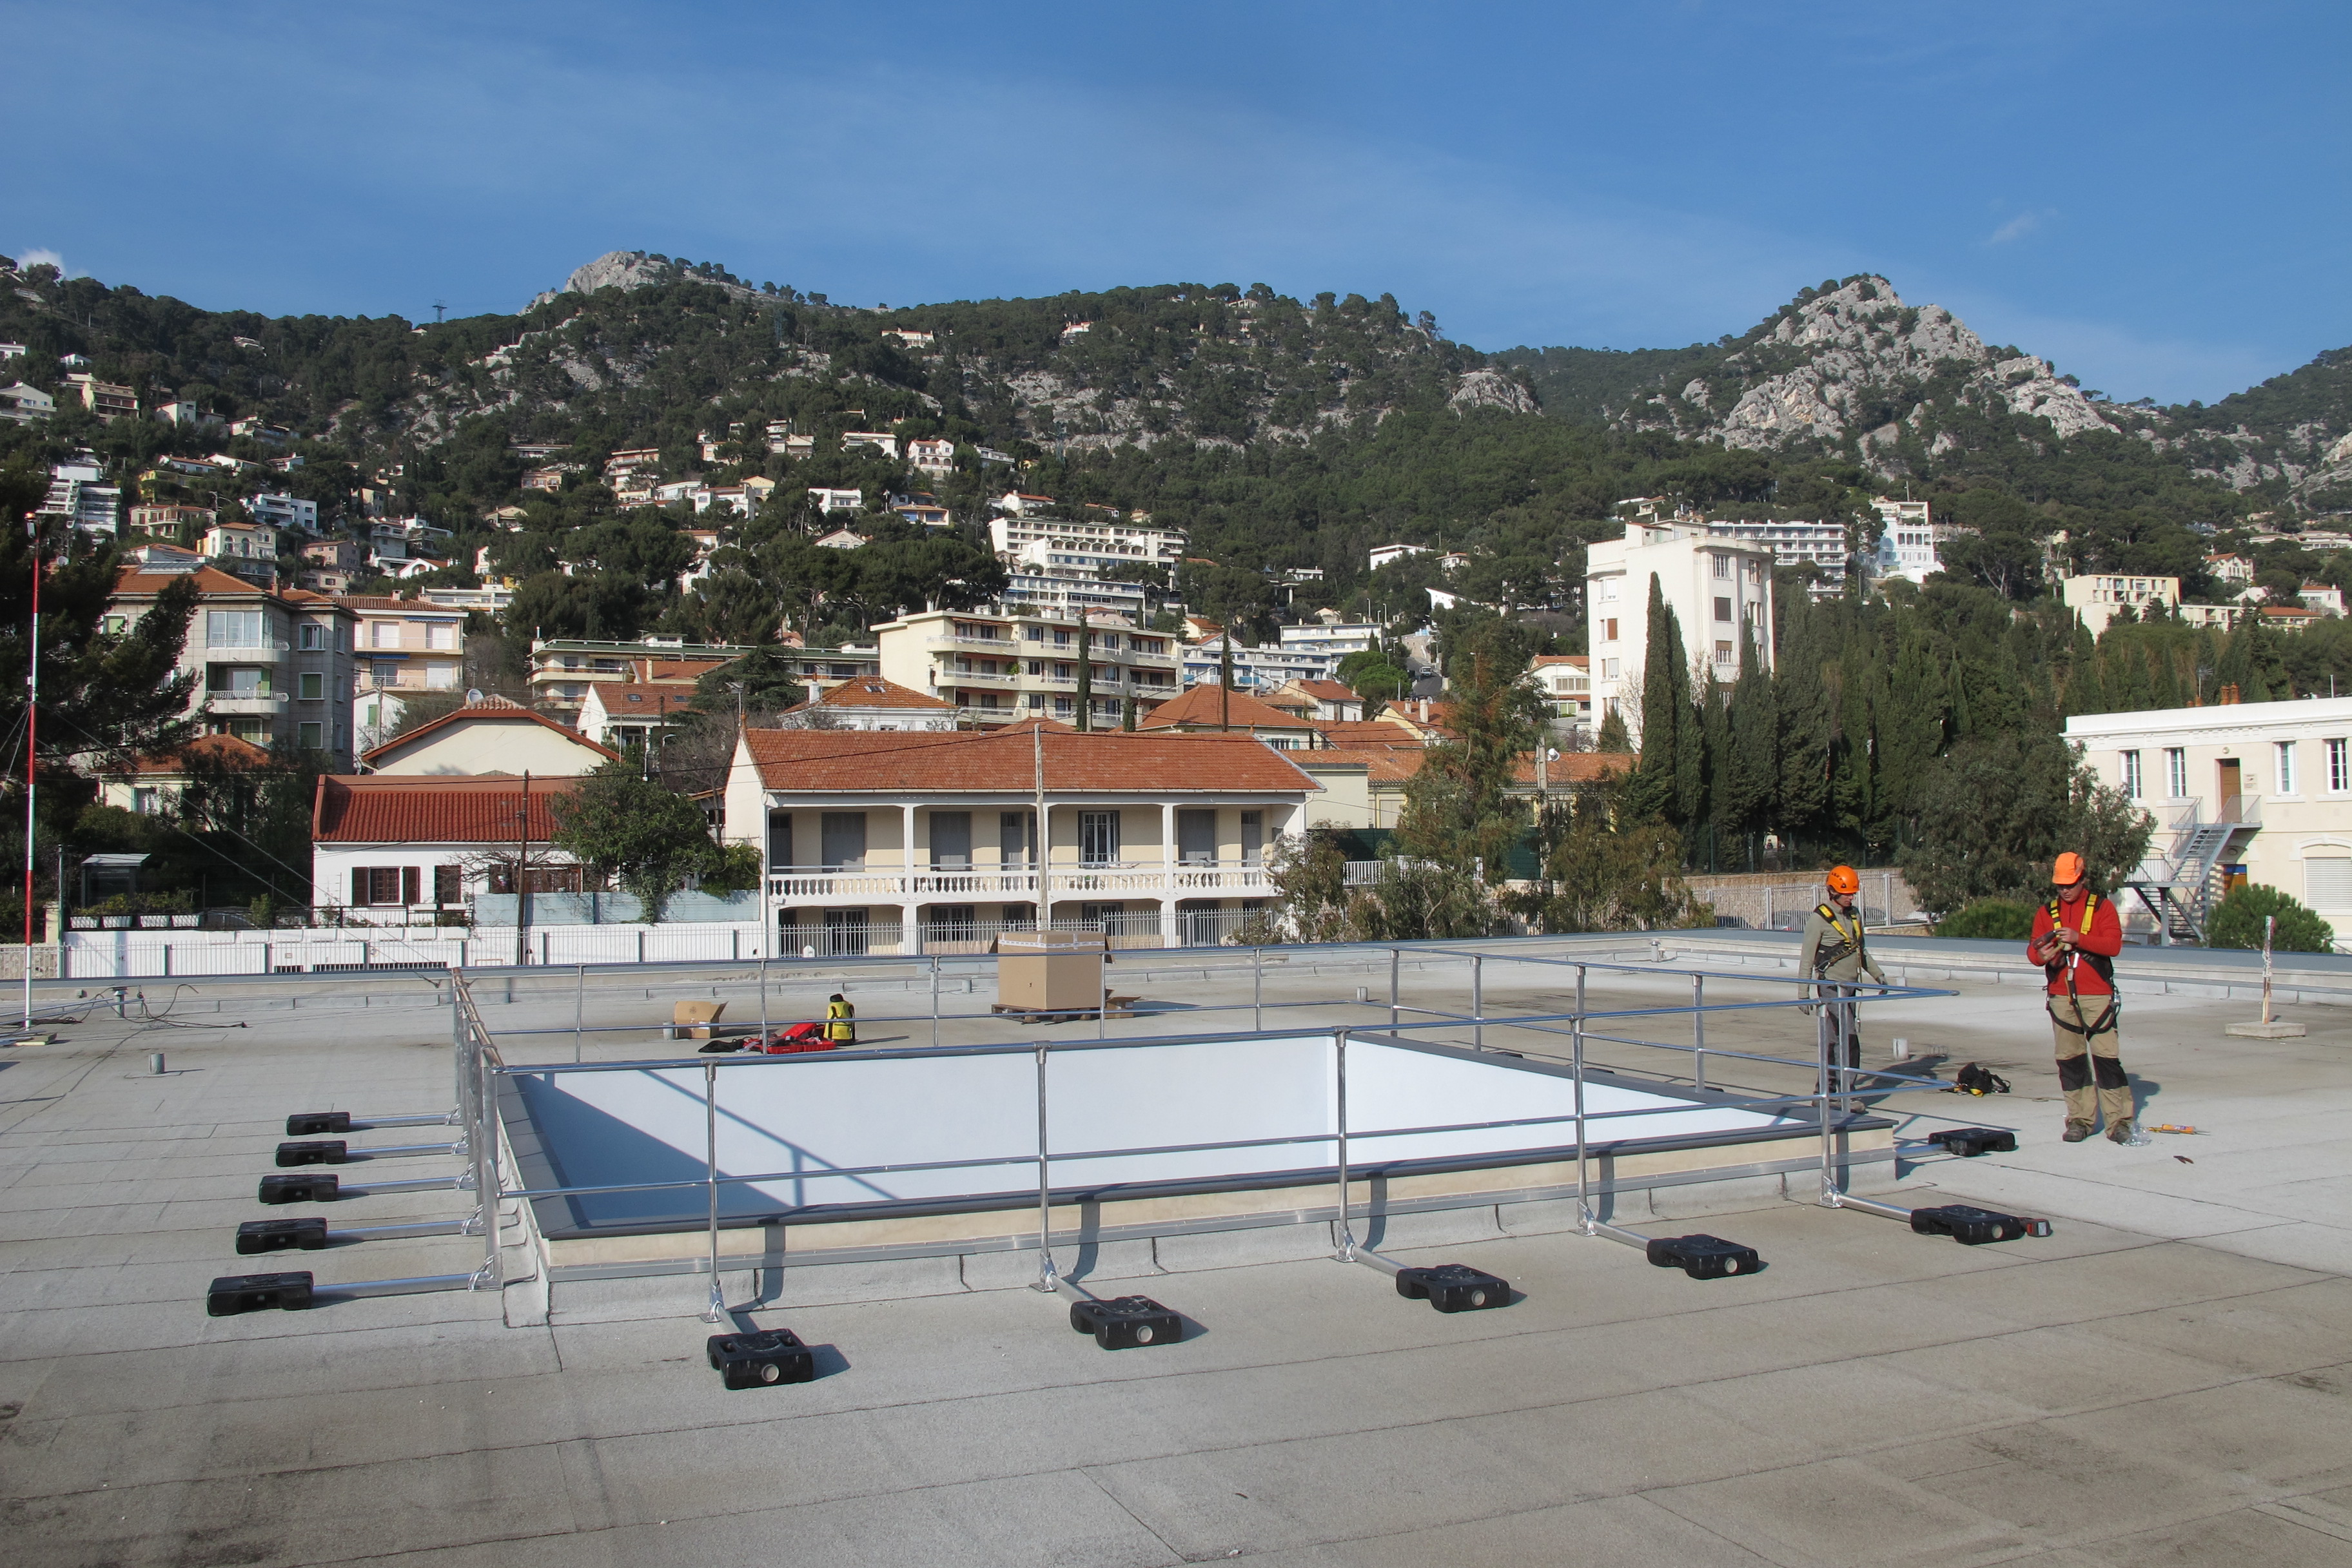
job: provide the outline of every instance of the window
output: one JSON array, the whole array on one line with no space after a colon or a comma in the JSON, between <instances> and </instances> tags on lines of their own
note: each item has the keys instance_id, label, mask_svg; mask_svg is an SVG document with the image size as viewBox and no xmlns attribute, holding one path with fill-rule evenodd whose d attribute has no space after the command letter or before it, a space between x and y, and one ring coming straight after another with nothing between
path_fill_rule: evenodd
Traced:
<instances>
[{"instance_id":1,"label":"window","mask_svg":"<svg viewBox=\"0 0 2352 1568\"><path fill-rule=\"evenodd\" d=\"M1191 865L1212 865L1217 860L1216 814L1213 809L1181 809L1177 814L1178 857L1181 862Z\"/></svg>"},{"instance_id":2,"label":"window","mask_svg":"<svg viewBox=\"0 0 2352 1568\"><path fill-rule=\"evenodd\" d=\"M2189 795L2185 749L2172 748L2164 750L2164 757L2166 765L2168 795L2173 799L2183 799Z\"/></svg>"},{"instance_id":3,"label":"window","mask_svg":"<svg viewBox=\"0 0 2352 1568\"><path fill-rule=\"evenodd\" d=\"M1118 863L1120 857L1119 814L1114 810L1105 811L1080 811L1079 816L1080 864L1089 866L1108 866Z\"/></svg>"},{"instance_id":4,"label":"window","mask_svg":"<svg viewBox=\"0 0 2352 1568\"><path fill-rule=\"evenodd\" d=\"M425 683L428 689L454 689L457 684L459 668L452 663L428 667L425 672Z\"/></svg>"},{"instance_id":5,"label":"window","mask_svg":"<svg viewBox=\"0 0 2352 1568\"><path fill-rule=\"evenodd\" d=\"M1031 814L1027 812L1004 812L1000 814L1000 860L1006 868L1030 864L1027 849Z\"/></svg>"},{"instance_id":6,"label":"window","mask_svg":"<svg viewBox=\"0 0 2352 1568\"><path fill-rule=\"evenodd\" d=\"M1045 703L1045 696L1040 693L1029 693L1026 698L1026 706L1033 710L1042 710Z\"/></svg>"},{"instance_id":7,"label":"window","mask_svg":"<svg viewBox=\"0 0 2352 1568\"><path fill-rule=\"evenodd\" d=\"M2136 750L2119 752L2120 779L2123 794L2127 800L2142 799L2143 790L2141 753Z\"/></svg>"},{"instance_id":8,"label":"window","mask_svg":"<svg viewBox=\"0 0 2352 1568\"><path fill-rule=\"evenodd\" d=\"M1620 674L1620 660L1612 658L1603 660L1603 679L1617 679Z\"/></svg>"},{"instance_id":9,"label":"window","mask_svg":"<svg viewBox=\"0 0 2352 1568\"><path fill-rule=\"evenodd\" d=\"M1601 579L1599 597L1602 602L1612 602L1618 599L1619 579L1612 577Z\"/></svg>"},{"instance_id":10,"label":"window","mask_svg":"<svg viewBox=\"0 0 2352 1568\"><path fill-rule=\"evenodd\" d=\"M1036 626L1031 625L1023 626L1023 634L1024 640L1034 641L1043 641L1043 627Z\"/></svg>"},{"instance_id":11,"label":"window","mask_svg":"<svg viewBox=\"0 0 2352 1568\"><path fill-rule=\"evenodd\" d=\"M2352 909L2352 858L2315 856L2305 859L2305 904L2318 910L2338 910Z\"/></svg>"},{"instance_id":12,"label":"window","mask_svg":"<svg viewBox=\"0 0 2352 1568\"><path fill-rule=\"evenodd\" d=\"M460 865L436 865L433 869L433 901L437 905L457 905L463 902L463 869Z\"/></svg>"},{"instance_id":13,"label":"window","mask_svg":"<svg viewBox=\"0 0 2352 1568\"><path fill-rule=\"evenodd\" d=\"M206 612L206 646L213 647L257 647L265 646L263 613L257 610L214 610Z\"/></svg>"},{"instance_id":14,"label":"window","mask_svg":"<svg viewBox=\"0 0 2352 1568\"><path fill-rule=\"evenodd\" d=\"M323 700L325 696L323 672L305 672L298 675L298 696L301 700L310 701Z\"/></svg>"},{"instance_id":15,"label":"window","mask_svg":"<svg viewBox=\"0 0 2352 1568\"><path fill-rule=\"evenodd\" d=\"M2276 742L2275 793L2284 795L2296 794L2295 743L2292 742Z\"/></svg>"},{"instance_id":16,"label":"window","mask_svg":"<svg viewBox=\"0 0 2352 1568\"><path fill-rule=\"evenodd\" d=\"M1714 617L1717 621L1728 622L1733 619L1732 599L1725 596L1718 596L1714 599Z\"/></svg>"},{"instance_id":17,"label":"window","mask_svg":"<svg viewBox=\"0 0 2352 1568\"><path fill-rule=\"evenodd\" d=\"M355 905L393 905L421 902L421 869L415 867L353 868L352 874L352 902Z\"/></svg>"},{"instance_id":18,"label":"window","mask_svg":"<svg viewBox=\"0 0 2352 1568\"><path fill-rule=\"evenodd\" d=\"M966 870L971 867L971 819L970 812L944 812L934 810L929 815L931 865L938 869Z\"/></svg>"},{"instance_id":19,"label":"window","mask_svg":"<svg viewBox=\"0 0 2352 1568\"><path fill-rule=\"evenodd\" d=\"M454 651L457 646L457 627L453 623L430 624L426 628L426 647L433 650Z\"/></svg>"},{"instance_id":20,"label":"window","mask_svg":"<svg viewBox=\"0 0 2352 1568\"><path fill-rule=\"evenodd\" d=\"M1731 574L1731 563L1728 557L1717 554L1711 557L1713 577L1717 579L1728 579Z\"/></svg>"},{"instance_id":21,"label":"window","mask_svg":"<svg viewBox=\"0 0 2352 1568\"><path fill-rule=\"evenodd\" d=\"M2326 742L2327 761L2328 788L2331 793L2342 793L2352 789L2352 755L2347 755L2347 742L2343 739L2331 739Z\"/></svg>"},{"instance_id":22,"label":"window","mask_svg":"<svg viewBox=\"0 0 2352 1568\"><path fill-rule=\"evenodd\" d=\"M1603 632L1603 640L1612 642L1619 639L1619 622L1617 618L1606 618L1602 623Z\"/></svg>"},{"instance_id":23,"label":"window","mask_svg":"<svg viewBox=\"0 0 2352 1568\"><path fill-rule=\"evenodd\" d=\"M866 815L863 812L825 812L821 815L821 864L826 869L862 868L866 852Z\"/></svg>"},{"instance_id":24,"label":"window","mask_svg":"<svg viewBox=\"0 0 2352 1568\"><path fill-rule=\"evenodd\" d=\"M135 813L142 816L155 816L160 808L159 792L155 788L139 787L132 790L132 807Z\"/></svg>"},{"instance_id":25,"label":"window","mask_svg":"<svg viewBox=\"0 0 2352 1568\"><path fill-rule=\"evenodd\" d=\"M1721 667L1735 663L1734 645L1727 640L1719 640L1715 644L1714 662Z\"/></svg>"},{"instance_id":26,"label":"window","mask_svg":"<svg viewBox=\"0 0 2352 1568\"><path fill-rule=\"evenodd\" d=\"M369 647L396 648L401 646L401 627L398 623L383 621L370 623L369 633Z\"/></svg>"},{"instance_id":27,"label":"window","mask_svg":"<svg viewBox=\"0 0 2352 1568\"><path fill-rule=\"evenodd\" d=\"M208 666L207 689L214 692L236 696L255 696L266 694L268 688L264 671L257 667Z\"/></svg>"},{"instance_id":28,"label":"window","mask_svg":"<svg viewBox=\"0 0 2352 1568\"><path fill-rule=\"evenodd\" d=\"M325 727L321 721L300 722L298 726L298 743L307 750L322 750L324 746L323 731Z\"/></svg>"},{"instance_id":29,"label":"window","mask_svg":"<svg viewBox=\"0 0 2352 1568\"><path fill-rule=\"evenodd\" d=\"M1054 699L1054 710L1056 716L1066 718L1073 714L1075 710L1074 700L1070 697L1057 696Z\"/></svg>"},{"instance_id":30,"label":"window","mask_svg":"<svg viewBox=\"0 0 2352 1568\"><path fill-rule=\"evenodd\" d=\"M791 812L772 811L769 814L768 846L768 864L772 870L793 867L793 820Z\"/></svg>"},{"instance_id":31,"label":"window","mask_svg":"<svg viewBox=\"0 0 2352 1568\"><path fill-rule=\"evenodd\" d=\"M1241 813L1242 858L1245 865L1262 864L1264 845L1263 813L1259 811L1244 811Z\"/></svg>"},{"instance_id":32,"label":"window","mask_svg":"<svg viewBox=\"0 0 2352 1568\"><path fill-rule=\"evenodd\" d=\"M325 639L326 627L319 624L306 623L299 627L299 646L302 650L315 651L324 649L327 645Z\"/></svg>"},{"instance_id":33,"label":"window","mask_svg":"<svg viewBox=\"0 0 2352 1568\"><path fill-rule=\"evenodd\" d=\"M124 635L127 631L128 618L122 616L106 616L102 621L102 629L107 635L115 636Z\"/></svg>"}]
</instances>

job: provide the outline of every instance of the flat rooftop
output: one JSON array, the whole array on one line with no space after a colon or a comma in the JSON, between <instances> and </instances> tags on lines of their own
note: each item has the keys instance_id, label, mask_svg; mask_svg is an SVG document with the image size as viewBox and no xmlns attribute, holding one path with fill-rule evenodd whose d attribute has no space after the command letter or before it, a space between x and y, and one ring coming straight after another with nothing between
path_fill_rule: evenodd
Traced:
<instances>
[{"instance_id":1,"label":"flat rooftop","mask_svg":"<svg viewBox=\"0 0 2352 1568\"><path fill-rule=\"evenodd\" d=\"M497 1296L459 1292L332 1301L310 1310L207 1319L204 1288L216 1274L305 1268L330 1282L467 1270L479 1243L425 1237L239 1259L229 1243L239 1221L323 1212L334 1227L458 1218L468 1195L448 1189L265 1210L254 1194L291 1110L436 1111L451 1103L450 1021L425 978L379 973L178 988L96 1003L51 1044L0 1051L0 1510L11 1564L678 1563L1422 1564L1435 1560L1681 1564L2352 1563L2352 1007L2289 1003L2305 1039L2227 1038L2248 1001L2132 994L2123 1039L2148 1120L2206 1129L2141 1148L2063 1143L2048 1029L2030 988L1980 976L1864 1011L1868 1062L1986 1063L2014 1084L2010 1097L1898 1096L1881 1111L2020 1129L2018 1153L1903 1163L1895 1203L1968 1202L2053 1219L2053 1237L1966 1248L1861 1213L1686 1188L1620 1218L1658 1235L1705 1230L1757 1247L1769 1267L1753 1277L1696 1282L1623 1247L1568 1233L1510 1234L1469 1210L1381 1238L1403 1262L1465 1262L1506 1277L1525 1296L1506 1310L1446 1316L1403 1300L1374 1271L1300 1254L1301 1228L1244 1233L1178 1271L1101 1280L1104 1294L1145 1290L1189 1320L1181 1344L1106 1353L1013 1271L917 1295L744 1307L741 1321L788 1327L820 1350L814 1383L728 1393L704 1362L703 1277L623 1280L530 1328L508 1328ZM689 1055L655 1028L677 997L724 992L730 1022L758 1016L742 977L636 971L478 978L484 1016L510 1063L571 1059L576 983L587 1060ZM1229 955L1131 954L1112 973L1149 1005L1109 1034L1249 1026L1254 974ZM1294 951L1265 970L1270 1026L1385 1023L1386 960ZM850 973L867 1044L929 1044L929 974ZM1710 1047L1805 1052L1811 1034L1784 1012L1711 1016ZM1482 976L1488 1010L1556 1008L1561 975L1490 961ZM1688 978L1663 973L1595 981L1594 1006L1685 1000ZM1092 1036L1093 1022L1038 1028L965 1016L941 1024L942 1041ZM771 1017L803 1016L841 977L770 975ZM1409 971L1412 1000L1466 1011L1466 966ZM952 1013L985 1010L985 971L950 964L941 983ZM1686 1074L1680 1055L1595 1048L1594 1060ZM454 1173L457 1161L432 1155L360 1169L401 1178ZM1712 1080L1786 1089L1774 1069L1720 1061ZM377 1146L455 1136L429 1127L351 1135ZM1726 978L1708 999L1766 992ZM1594 948L1646 959L1648 940Z\"/></svg>"}]
</instances>

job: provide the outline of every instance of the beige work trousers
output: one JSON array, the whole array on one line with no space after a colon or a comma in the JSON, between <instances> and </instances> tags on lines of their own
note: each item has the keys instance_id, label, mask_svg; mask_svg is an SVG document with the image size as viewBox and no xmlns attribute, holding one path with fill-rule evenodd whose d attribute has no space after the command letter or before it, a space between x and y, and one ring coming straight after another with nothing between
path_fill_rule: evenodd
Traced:
<instances>
[{"instance_id":1,"label":"beige work trousers","mask_svg":"<svg viewBox=\"0 0 2352 1568\"><path fill-rule=\"evenodd\" d=\"M2107 1011L2114 997L2051 995L2047 998L2060 1082L2064 1095L2066 1121L2096 1126L2103 1113L2109 1128L2135 1118L2135 1094L2120 1058L2118 1016ZM2083 1032L2095 1026L2103 1014L2108 1015L2105 1026L2088 1037Z\"/></svg>"}]
</instances>

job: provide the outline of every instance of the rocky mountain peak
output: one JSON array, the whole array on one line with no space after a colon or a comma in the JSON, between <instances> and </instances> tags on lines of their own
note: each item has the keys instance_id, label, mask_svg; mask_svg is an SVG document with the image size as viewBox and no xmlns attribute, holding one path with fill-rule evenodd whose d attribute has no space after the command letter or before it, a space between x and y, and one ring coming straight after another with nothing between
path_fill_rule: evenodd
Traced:
<instances>
[{"instance_id":1,"label":"rocky mountain peak","mask_svg":"<svg viewBox=\"0 0 2352 1568\"><path fill-rule=\"evenodd\" d=\"M532 309L567 293L588 294L610 286L629 289L684 281L702 282L743 297L759 297L759 290L721 271L716 274L694 268L690 264L642 251L610 251L573 270L561 289L544 291L533 298L525 309Z\"/></svg>"}]
</instances>

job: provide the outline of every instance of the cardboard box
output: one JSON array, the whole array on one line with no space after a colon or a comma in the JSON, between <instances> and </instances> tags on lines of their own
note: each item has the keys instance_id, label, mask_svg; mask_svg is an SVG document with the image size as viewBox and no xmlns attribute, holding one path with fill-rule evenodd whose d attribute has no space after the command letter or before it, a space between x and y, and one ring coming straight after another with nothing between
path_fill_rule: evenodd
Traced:
<instances>
[{"instance_id":1,"label":"cardboard box","mask_svg":"<svg viewBox=\"0 0 2352 1568\"><path fill-rule=\"evenodd\" d=\"M1040 931L1003 933L993 943L998 960L998 1012L1030 1014L1091 1014L1102 1010L1106 994L1104 966L1109 963L1107 936L1097 931Z\"/></svg>"},{"instance_id":2,"label":"cardboard box","mask_svg":"<svg viewBox=\"0 0 2352 1568\"><path fill-rule=\"evenodd\" d=\"M680 1001L674 1004L672 1024L667 1037L673 1038L709 1039L713 1037L713 1026L722 1017L727 1005L722 1001Z\"/></svg>"}]
</instances>

